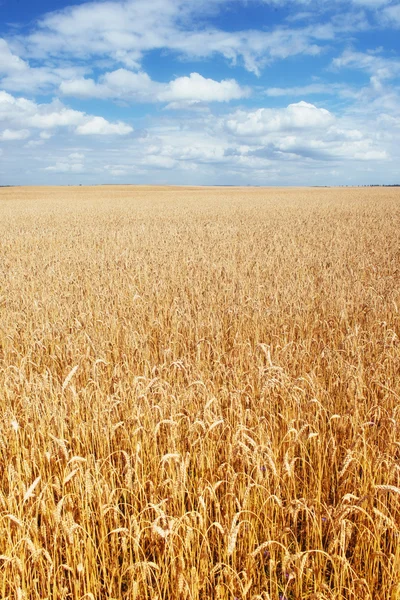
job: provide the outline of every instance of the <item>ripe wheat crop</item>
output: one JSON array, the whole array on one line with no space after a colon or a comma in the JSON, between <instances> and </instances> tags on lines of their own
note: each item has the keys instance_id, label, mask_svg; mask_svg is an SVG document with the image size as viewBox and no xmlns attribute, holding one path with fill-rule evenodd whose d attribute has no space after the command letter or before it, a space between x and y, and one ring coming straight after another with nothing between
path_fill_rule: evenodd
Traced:
<instances>
[{"instance_id":1,"label":"ripe wheat crop","mask_svg":"<svg viewBox=\"0 0 400 600\"><path fill-rule=\"evenodd\" d=\"M400 194L398 189L292 189L85 187L79 188L16 188L0 190L0 599L183 600L400 600Z\"/></svg>"}]
</instances>

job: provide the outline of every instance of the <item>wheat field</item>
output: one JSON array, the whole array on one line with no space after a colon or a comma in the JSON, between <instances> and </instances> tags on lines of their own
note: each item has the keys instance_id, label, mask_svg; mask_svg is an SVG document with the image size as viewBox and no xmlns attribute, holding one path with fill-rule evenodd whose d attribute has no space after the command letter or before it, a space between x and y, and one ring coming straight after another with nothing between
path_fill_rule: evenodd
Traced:
<instances>
[{"instance_id":1,"label":"wheat field","mask_svg":"<svg viewBox=\"0 0 400 600\"><path fill-rule=\"evenodd\" d=\"M0 599L179 600L400 600L400 190L385 188L299 189L144 187L1 188L0 192Z\"/></svg>"}]
</instances>

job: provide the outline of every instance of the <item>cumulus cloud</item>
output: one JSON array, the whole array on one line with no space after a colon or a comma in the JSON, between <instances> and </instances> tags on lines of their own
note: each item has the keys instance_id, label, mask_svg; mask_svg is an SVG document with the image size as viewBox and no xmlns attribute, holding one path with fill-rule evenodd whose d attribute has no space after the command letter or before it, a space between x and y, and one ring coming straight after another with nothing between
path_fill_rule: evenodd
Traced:
<instances>
[{"instance_id":1,"label":"cumulus cloud","mask_svg":"<svg viewBox=\"0 0 400 600\"><path fill-rule=\"evenodd\" d=\"M161 86L155 82L153 82L147 73L141 71L137 72L133 72L122 68L112 72L106 73L103 78L103 87L108 90L111 97L113 92L123 97L135 96L139 99L150 99L152 94L156 93Z\"/></svg>"},{"instance_id":2,"label":"cumulus cloud","mask_svg":"<svg viewBox=\"0 0 400 600\"><path fill-rule=\"evenodd\" d=\"M32 127L44 129L53 129L57 127L65 127L75 125L79 125L85 117L84 113L58 105L53 108L49 105L48 106L38 105L38 110L30 115L26 115L26 123Z\"/></svg>"},{"instance_id":3,"label":"cumulus cloud","mask_svg":"<svg viewBox=\"0 0 400 600\"><path fill-rule=\"evenodd\" d=\"M68 96L73 96L77 98L102 98L100 97L108 98L108 89L104 95L101 91L101 86L92 79L88 78L76 78L78 79L73 79L62 81L59 88L61 93Z\"/></svg>"},{"instance_id":4,"label":"cumulus cloud","mask_svg":"<svg viewBox=\"0 0 400 600\"><path fill-rule=\"evenodd\" d=\"M281 109L271 109L263 108L253 111L238 111L225 121L227 130L237 136L250 137L258 137L273 132L277 132L296 129L306 129L311 130L329 126L333 120L332 114L327 110L323 108L318 108L312 104L302 101L298 103L290 104L287 108Z\"/></svg>"},{"instance_id":5,"label":"cumulus cloud","mask_svg":"<svg viewBox=\"0 0 400 600\"><path fill-rule=\"evenodd\" d=\"M158 96L159 100L170 102L178 101L191 102L226 102L235 99L239 99L249 95L249 91L241 86L234 80L223 80L219 82L209 78L205 78L197 73L191 73L189 77L180 77L170 82L166 88Z\"/></svg>"},{"instance_id":6,"label":"cumulus cloud","mask_svg":"<svg viewBox=\"0 0 400 600\"><path fill-rule=\"evenodd\" d=\"M133 131L132 127L120 121L116 123L111 123L102 117L95 116L91 118L76 128L76 133L79 135L127 135Z\"/></svg>"},{"instance_id":7,"label":"cumulus cloud","mask_svg":"<svg viewBox=\"0 0 400 600\"><path fill-rule=\"evenodd\" d=\"M261 109L250 111L237 111L222 121L221 127L229 132L234 139L245 140L250 149L249 154L274 160L286 160L329 161L348 159L358 161L383 160L388 158L388 153L373 140L371 136L365 135L361 130L350 127L339 119L329 111L306 102L302 101L281 109Z\"/></svg>"},{"instance_id":8,"label":"cumulus cloud","mask_svg":"<svg viewBox=\"0 0 400 600\"><path fill-rule=\"evenodd\" d=\"M60 92L65 95L81 98L95 98L132 100L144 102L150 102L157 101L158 92L163 88L162 84L155 83L145 72L135 72L122 68L115 71L106 73L97 82L89 78L70 79L62 82L60 86Z\"/></svg>"},{"instance_id":9,"label":"cumulus cloud","mask_svg":"<svg viewBox=\"0 0 400 600\"><path fill-rule=\"evenodd\" d=\"M286 165L300 169L312 164L316 166L330 164L340 165L344 160L359 163L388 160L388 153L371 134L359 129L328 111L305 102L301 102L281 109L261 109L235 112L223 119L209 115L197 117L188 128L164 127L153 130L141 145L140 152L134 160L147 169L166 169L180 172L184 170L201 173L205 169L217 172L223 167L222 173L236 173L249 178L272 172L277 173Z\"/></svg>"},{"instance_id":10,"label":"cumulus cloud","mask_svg":"<svg viewBox=\"0 0 400 600\"><path fill-rule=\"evenodd\" d=\"M132 127L120 121L116 123L111 123L102 117L92 116L80 111L74 110L64 106L61 102L56 101L46 104L38 104L25 98L19 97L15 97L5 91L0 91L0 124L2 121L13 125L25 128L33 128L45 130L52 130L58 128L73 128L76 133L80 135L94 135L98 134L109 135L127 135L133 131ZM42 133L43 139L46 139L46 134Z\"/></svg>"},{"instance_id":11,"label":"cumulus cloud","mask_svg":"<svg viewBox=\"0 0 400 600\"><path fill-rule=\"evenodd\" d=\"M250 94L250 90L241 86L233 79L218 81L204 77L198 73L192 73L187 77L179 77L166 84L155 82L145 72L133 72L123 68L106 73L96 82L92 79L81 78L62 82L59 90L65 95L86 98L105 98L129 100L140 102L168 102L172 108L172 103L192 104L202 102L225 102L246 97Z\"/></svg>"},{"instance_id":12,"label":"cumulus cloud","mask_svg":"<svg viewBox=\"0 0 400 600\"><path fill-rule=\"evenodd\" d=\"M68 126L80 124L86 115L82 112L66 108L60 102L54 102L47 104L38 104L32 101L22 97L16 97L4 91L0 91L0 121L7 121L13 124L21 124L26 127L33 127L43 129L49 129L61 126Z\"/></svg>"}]
</instances>

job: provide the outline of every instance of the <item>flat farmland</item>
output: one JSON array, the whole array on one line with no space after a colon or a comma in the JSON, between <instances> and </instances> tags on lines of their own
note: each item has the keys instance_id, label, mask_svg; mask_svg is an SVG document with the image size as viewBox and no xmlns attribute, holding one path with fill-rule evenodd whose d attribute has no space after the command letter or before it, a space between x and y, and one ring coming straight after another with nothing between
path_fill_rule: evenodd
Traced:
<instances>
[{"instance_id":1,"label":"flat farmland","mask_svg":"<svg viewBox=\"0 0 400 600\"><path fill-rule=\"evenodd\" d=\"M259 600L400 600L400 188L215 188L107 186L101 187L0 188L0 599Z\"/></svg>"}]
</instances>

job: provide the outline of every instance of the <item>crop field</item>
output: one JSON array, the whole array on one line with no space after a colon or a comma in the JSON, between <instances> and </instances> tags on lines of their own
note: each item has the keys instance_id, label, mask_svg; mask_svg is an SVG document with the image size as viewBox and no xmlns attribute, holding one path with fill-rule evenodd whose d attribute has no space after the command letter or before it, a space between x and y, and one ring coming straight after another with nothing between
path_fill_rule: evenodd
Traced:
<instances>
[{"instance_id":1,"label":"crop field","mask_svg":"<svg viewBox=\"0 0 400 600\"><path fill-rule=\"evenodd\" d=\"M96 186L0 189L0 598L4 600L86 599L97 600L400 600L400 188L291 189Z\"/></svg>"}]
</instances>

